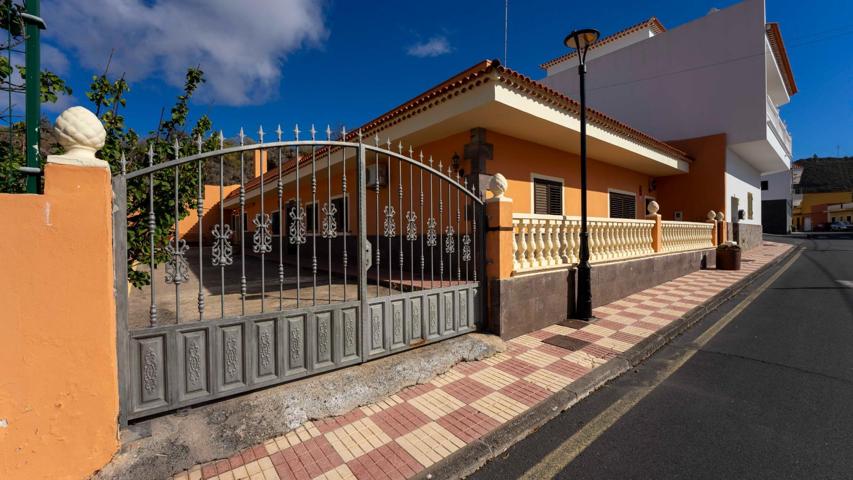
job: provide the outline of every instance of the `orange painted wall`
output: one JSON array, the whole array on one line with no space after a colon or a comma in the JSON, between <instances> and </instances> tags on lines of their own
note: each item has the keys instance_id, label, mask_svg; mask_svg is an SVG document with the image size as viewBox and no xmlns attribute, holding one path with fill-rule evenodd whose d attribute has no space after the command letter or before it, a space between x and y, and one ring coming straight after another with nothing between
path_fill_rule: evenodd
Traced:
<instances>
[{"instance_id":1,"label":"orange painted wall","mask_svg":"<svg viewBox=\"0 0 853 480\"><path fill-rule=\"evenodd\" d=\"M486 162L486 174L502 173L509 181L506 196L513 199L513 210L518 213L532 213L531 173L564 179L563 206L565 215L580 215L580 161L577 155L572 154L509 136L489 131L486 135L486 142L493 144L493 159ZM642 218L643 198L639 195L641 190L645 195L650 176L637 172L592 159L588 160L589 216L608 217L608 188L637 194L638 218ZM467 131L426 145L424 149L446 163L455 152L461 155L470 137ZM467 161L463 161L463 168L470 172L470 166Z\"/></svg>"},{"instance_id":2,"label":"orange painted wall","mask_svg":"<svg viewBox=\"0 0 853 480\"><path fill-rule=\"evenodd\" d=\"M2 221L0 240L0 304L2 308L0 326L5 343L0 350L0 417L6 424L0 428L0 477L7 479L82 479L108 462L118 447L117 434L118 401L115 310L113 288L110 175L106 169L48 164L45 170L45 191L43 195L0 194L0 217Z\"/></svg>"},{"instance_id":3,"label":"orange painted wall","mask_svg":"<svg viewBox=\"0 0 853 480\"><path fill-rule=\"evenodd\" d=\"M210 241L212 237L211 229L214 224L218 224L220 220L219 209L220 196L219 185L204 185L203 217L202 215L203 237L205 242ZM181 235L187 242L194 243L198 242L198 219L196 209L190 209L187 216L182 219L179 223L179 228ZM239 188L239 185L225 185L223 188L223 198L227 197L230 192ZM226 214L226 222L228 221L227 212Z\"/></svg>"},{"instance_id":4,"label":"orange painted wall","mask_svg":"<svg viewBox=\"0 0 853 480\"><path fill-rule=\"evenodd\" d=\"M667 142L686 152L693 160L688 174L656 178L656 191L651 193L660 205L660 213L663 220L674 220L674 213L679 210L684 212L683 221L704 221L709 210L725 212L727 221L731 220L726 210L725 179L726 134L719 134L698 138Z\"/></svg>"}]
</instances>

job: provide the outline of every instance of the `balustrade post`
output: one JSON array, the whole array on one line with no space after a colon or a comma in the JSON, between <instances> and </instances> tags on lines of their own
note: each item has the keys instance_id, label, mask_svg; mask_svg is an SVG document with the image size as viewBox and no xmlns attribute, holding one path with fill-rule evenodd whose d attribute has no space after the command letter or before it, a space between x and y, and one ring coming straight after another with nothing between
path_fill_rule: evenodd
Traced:
<instances>
[{"instance_id":1,"label":"balustrade post","mask_svg":"<svg viewBox=\"0 0 853 480\"><path fill-rule=\"evenodd\" d=\"M727 231L727 224L725 221L725 213L721 211L716 213L717 233L717 245L724 243L728 240Z\"/></svg>"},{"instance_id":2,"label":"balustrade post","mask_svg":"<svg viewBox=\"0 0 853 480\"><path fill-rule=\"evenodd\" d=\"M647 208L648 213L646 216L647 219L654 220L654 224L651 231L651 242L652 250L656 253L663 251L663 233L661 217L658 213L659 209L659 204L655 201L651 201Z\"/></svg>"},{"instance_id":3,"label":"balustrade post","mask_svg":"<svg viewBox=\"0 0 853 480\"><path fill-rule=\"evenodd\" d=\"M515 241L512 216L513 200L503 195L506 189L506 180L502 175L498 174L492 178L488 189L494 195L486 200L486 214L488 225L486 240L486 274L488 280L510 278L515 263L521 263L515 256L513 246ZM523 226L519 224L519 232ZM522 236L522 246L525 243Z\"/></svg>"}]
</instances>

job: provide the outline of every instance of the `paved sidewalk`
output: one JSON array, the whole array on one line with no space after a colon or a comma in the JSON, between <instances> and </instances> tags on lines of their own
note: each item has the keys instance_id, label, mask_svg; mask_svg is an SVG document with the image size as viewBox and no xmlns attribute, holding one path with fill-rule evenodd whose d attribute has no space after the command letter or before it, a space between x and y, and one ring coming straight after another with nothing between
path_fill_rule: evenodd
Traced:
<instances>
[{"instance_id":1,"label":"paved sidewalk","mask_svg":"<svg viewBox=\"0 0 853 480\"><path fill-rule=\"evenodd\" d=\"M519 416L543 400L568 386L618 354L625 351L789 250L791 245L763 242L762 246L745 253L741 270L733 272L710 270L699 271L595 309L596 321L589 323L565 322L510 340L506 351L481 361L460 363L444 374L427 383L407 388L377 403L358 408L343 416L307 422L295 430L225 459L192 468L173 477L177 479L262 479L401 479L411 477Z\"/></svg>"}]
</instances>

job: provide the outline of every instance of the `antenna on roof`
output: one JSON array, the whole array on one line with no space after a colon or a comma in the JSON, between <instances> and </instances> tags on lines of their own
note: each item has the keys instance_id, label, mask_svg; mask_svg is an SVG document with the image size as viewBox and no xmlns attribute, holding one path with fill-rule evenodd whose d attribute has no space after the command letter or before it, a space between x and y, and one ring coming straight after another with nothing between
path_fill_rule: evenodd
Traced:
<instances>
[{"instance_id":1,"label":"antenna on roof","mask_svg":"<svg viewBox=\"0 0 853 480\"><path fill-rule=\"evenodd\" d=\"M504 43L504 52L503 63L506 67L507 63L508 38L508 6L509 0L505 0L505 8Z\"/></svg>"}]
</instances>

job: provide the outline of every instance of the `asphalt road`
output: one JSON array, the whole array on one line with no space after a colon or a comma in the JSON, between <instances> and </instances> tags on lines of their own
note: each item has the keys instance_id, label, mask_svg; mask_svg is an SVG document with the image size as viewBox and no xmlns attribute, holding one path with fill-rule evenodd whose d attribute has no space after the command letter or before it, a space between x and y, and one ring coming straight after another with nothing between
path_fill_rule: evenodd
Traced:
<instances>
[{"instance_id":1,"label":"asphalt road","mask_svg":"<svg viewBox=\"0 0 853 480\"><path fill-rule=\"evenodd\" d=\"M767 271L746 289L640 366L597 391L476 472L471 479L546 478L591 479L853 479L853 234L799 239L767 238L796 244L804 250L787 268L784 264Z\"/></svg>"}]
</instances>

